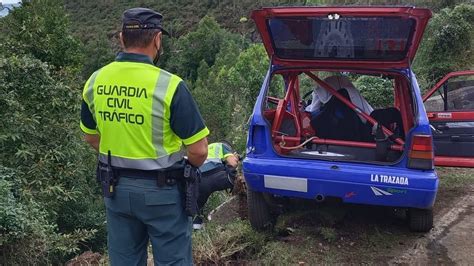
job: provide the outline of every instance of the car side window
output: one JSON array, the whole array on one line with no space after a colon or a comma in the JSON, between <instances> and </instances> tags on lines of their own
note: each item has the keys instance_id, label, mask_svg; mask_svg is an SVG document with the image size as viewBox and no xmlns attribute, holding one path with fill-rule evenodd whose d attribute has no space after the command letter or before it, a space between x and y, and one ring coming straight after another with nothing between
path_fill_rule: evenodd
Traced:
<instances>
[{"instance_id":1,"label":"car side window","mask_svg":"<svg viewBox=\"0 0 474 266\"><path fill-rule=\"evenodd\" d=\"M450 79L446 82L432 95L425 101L425 105L426 111L431 112L454 111L463 111L474 110L474 76L460 76L458 77L454 77Z\"/></svg>"},{"instance_id":2,"label":"car side window","mask_svg":"<svg viewBox=\"0 0 474 266\"><path fill-rule=\"evenodd\" d=\"M270 82L270 86L267 93L266 101L265 106L265 110L274 109L276 109L278 102L276 102L280 99L283 99L285 96L285 82L283 78L280 74L274 74Z\"/></svg>"}]
</instances>

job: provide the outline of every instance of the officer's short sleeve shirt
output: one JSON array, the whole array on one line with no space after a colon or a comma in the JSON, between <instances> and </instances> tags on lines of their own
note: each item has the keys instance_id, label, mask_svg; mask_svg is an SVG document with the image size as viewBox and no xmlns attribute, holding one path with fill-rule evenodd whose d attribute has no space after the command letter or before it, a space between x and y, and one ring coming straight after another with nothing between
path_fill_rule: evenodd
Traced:
<instances>
[{"instance_id":1,"label":"officer's short sleeve shirt","mask_svg":"<svg viewBox=\"0 0 474 266\"><path fill-rule=\"evenodd\" d=\"M178 85L170 105L170 126L174 133L182 140L185 145L190 145L200 140L208 135L209 131L204 122L196 103L183 80ZM97 124L90 110L89 105L84 97L83 99L81 109L81 121L80 126L83 132L87 134L100 134L97 130ZM139 62L149 64L153 64L149 57L144 55L125 53L120 53L117 57L116 61L124 61ZM89 85L90 79L85 83L85 89Z\"/></svg>"}]
</instances>

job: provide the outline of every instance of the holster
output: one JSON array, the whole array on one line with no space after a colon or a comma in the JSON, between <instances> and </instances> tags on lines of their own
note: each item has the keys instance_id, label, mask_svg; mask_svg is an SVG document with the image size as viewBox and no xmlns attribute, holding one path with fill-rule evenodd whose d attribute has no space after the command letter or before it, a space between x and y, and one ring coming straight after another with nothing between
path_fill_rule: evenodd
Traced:
<instances>
[{"instance_id":1,"label":"holster","mask_svg":"<svg viewBox=\"0 0 474 266\"><path fill-rule=\"evenodd\" d=\"M108 158L108 163L106 164L99 161L98 164L96 173L97 175L97 179L101 187L103 197L109 198L113 198L115 194L115 187L118 182L118 177L117 177L113 167L112 166L110 160L111 160L110 153L109 151Z\"/></svg>"},{"instance_id":2,"label":"holster","mask_svg":"<svg viewBox=\"0 0 474 266\"><path fill-rule=\"evenodd\" d=\"M185 210L188 216L196 216L199 212L198 202L199 192L199 186L201 179L201 177L199 169L186 162L183 175L185 183L185 205L184 203Z\"/></svg>"}]
</instances>

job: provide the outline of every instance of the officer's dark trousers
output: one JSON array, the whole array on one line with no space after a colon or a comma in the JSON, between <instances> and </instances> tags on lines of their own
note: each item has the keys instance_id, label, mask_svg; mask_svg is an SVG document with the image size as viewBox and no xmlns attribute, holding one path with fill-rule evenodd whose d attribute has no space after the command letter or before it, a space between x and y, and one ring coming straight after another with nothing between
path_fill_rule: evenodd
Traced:
<instances>
[{"instance_id":1,"label":"officer's dark trousers","mask_svg":"<svg viewBox=\"0 0 474 266\"><path fill-rule=\"evenodd\" d=\"M233 188L233 184L229 180L228 173L224 170L208 175L203 173L201 178L201 182L199 186L199 190L198 205L200 210L202 211L202 209L206 203L210 195L214 192Z\"/></svg>"},{"instance_id":2,"label":"officer's dark trousers","mask_svg":"<svg viewBox=\"0 0 474 266\"><path fill-rule=\"evenodd\" d=\"M116 194L113 199L105 198L107 214L108 247L110 263L112 266L127 265L146 265L147 259L147 247L150 239L153 249L153 256L155 265L192 265L191 238L191 220L185 213L182 206L182 198L176 185L159 188L154 180L135 179L121 177L116 188Z\"/></svg>"}]
</instances>

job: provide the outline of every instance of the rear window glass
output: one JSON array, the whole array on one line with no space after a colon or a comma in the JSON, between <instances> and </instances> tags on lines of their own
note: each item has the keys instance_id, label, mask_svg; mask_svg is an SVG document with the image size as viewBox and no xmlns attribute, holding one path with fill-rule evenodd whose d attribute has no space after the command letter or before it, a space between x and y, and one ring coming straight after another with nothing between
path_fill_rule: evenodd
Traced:
<instances>
[{"instance_id":1,"label":"rear window glass","mask_svg":"<svg viewBox=\"0 0 474 266\"><path fill-rule=\"evenodd\" d=\"M412 19L397 17L339 17L339 19L330 19L326 17L315 17L313 18L276 18L268 20L268 26L272 37L274 50L277 56L284 59L336 59L359 60L398 61L405 58L409 49L416 22Z\"/></svg>"},{"instance_id":2,"label":"rear window glass","mask_svg":"<svg viewBox=\"0 0 474 266\"><path fill-rule=\"evenodd\" d=\"M463 111L474 110L474 76L470 75L471 76L464 76L454 77L450 79L446 82L432 95L425 102L425 107L428 112L447 111Z\"/></svg>"}]
</instances>

